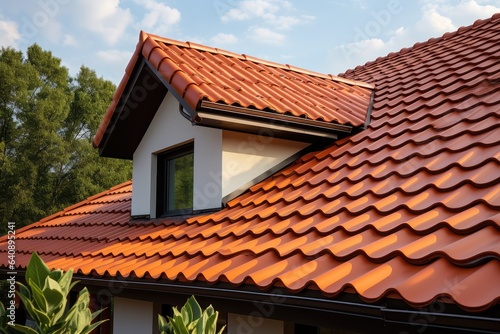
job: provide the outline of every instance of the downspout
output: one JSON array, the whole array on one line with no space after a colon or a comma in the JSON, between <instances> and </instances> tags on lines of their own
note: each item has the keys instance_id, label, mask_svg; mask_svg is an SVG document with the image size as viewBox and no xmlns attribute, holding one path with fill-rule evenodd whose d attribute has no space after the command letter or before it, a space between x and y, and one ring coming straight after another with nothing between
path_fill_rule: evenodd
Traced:
<instances>
[{"instance_id":1,"label":"downspout","mask_svg":"<svg viewBox=\"0 0 500 334\"><path fill-rule=\"evenodd\" d=\"M194 125L195 123L191 116L184 108L180 102L179 105L179 111L181 115L182 116L187 120L193 124Z\"/></svg>"}]
</instances>

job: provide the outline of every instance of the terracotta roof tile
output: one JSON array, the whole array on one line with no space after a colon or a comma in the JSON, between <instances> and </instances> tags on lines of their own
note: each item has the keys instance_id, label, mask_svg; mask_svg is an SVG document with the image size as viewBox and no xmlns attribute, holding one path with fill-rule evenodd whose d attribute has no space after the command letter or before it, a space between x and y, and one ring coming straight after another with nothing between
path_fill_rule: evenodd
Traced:
<instances>
[{"instance_id":1,"label":"terracotta roof tile","mask_svg":"<svg viewBox=\"0 0 500 334\"><path fill-rule=\"evenodd\" d=\"M310 153L228 203L226 208L218 212L181 221L169 220L134 221L129 218L131 183L125 183L17 232L18 266L25 267L31 251L37 250L51 267L74 268L79 274L102 276L108 275L163 280L225 282L235 285L250 284L262 289L283 285L292 293L310 289L319 290L328 298L334 298L343 292L354 293L370 304L387 296L401 298L413 307L426 306L438 298L447 298L469 312L483 311L500 302L500 288L497 281L500 273L500 145L499 112L500 94L498 58L500 54L500 18L497 14L491 19L477 22L472 26L374 61L344 74L349 80L376 83L371 124L366 130L338 141L320 152ZM341 95L349 89L353 115L364 100L358 101L365 89L303 71L213 49L208 49L141 34L146 42L139 49L181 90L196 100L201 97L248 106L285 110L290 103L298 106L292 112L319 119L323 115L303 109L315 103L321 109L323 96L332 107L337 97L345 107L347 99ZM270 95L265 103L257 97L273 87L280 87L286 101ZM6 253L5 237L0 243L0 253ZM335 89L337 96L327 96L328 89ZM301 86L306 80L316 87Z\"/></svg>"},{"instance_id":2,"label":"terracotta roof tile","mask_svg":"<svg viewBox=\"0 0 500 334\"><path fill-rule=\"evenodd\" d=\"M184 43L141 32L139 43L110 106L107 111L94 139L94 146L99 147L106 130L136 63L141 56L148 60L159 73L187 103L193 110L197 110L200 102L204 100L242 107L249 107L281 114L287 114L296 117L303 117L322 122L346 124L354 126L364 126L369 107L373 85L358 81L313 72L287 65L279 64L245 55L240 55L190 42Z\"/></svg>"}]
</instances>

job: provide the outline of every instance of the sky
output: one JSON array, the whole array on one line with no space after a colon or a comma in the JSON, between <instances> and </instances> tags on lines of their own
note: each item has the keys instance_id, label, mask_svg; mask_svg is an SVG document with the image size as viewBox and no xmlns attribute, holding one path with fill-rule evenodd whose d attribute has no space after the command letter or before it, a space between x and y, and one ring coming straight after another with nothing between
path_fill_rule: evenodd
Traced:
<instances>
[{"instance_id":1,"label":"sky","mask_svg":"<svg viewBox=\"0 0 500 334\"><path fill-rule=\"evenodd\" d=\"M36 43L60 59L74 77L83 65L96 71L97 75L118 84L137 43L140 30L176 40L194 42L323 73L337 74L401 49L471 24L478 19L488 18L500 11L500 0L286 0L16 0L3 0L0 5L0 46L16 48L25 52L28 46Z\"/></svg>"}]
</instances>

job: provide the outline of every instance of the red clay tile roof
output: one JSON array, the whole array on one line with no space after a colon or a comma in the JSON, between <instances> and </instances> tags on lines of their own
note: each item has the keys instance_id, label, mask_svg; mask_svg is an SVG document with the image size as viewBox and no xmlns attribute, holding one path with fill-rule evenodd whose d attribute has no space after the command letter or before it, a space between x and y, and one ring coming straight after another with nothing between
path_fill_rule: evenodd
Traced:
<instances>
[{"instance_id":1,"label":"red clay tile roof","mask_svg":"<svg viewBox=\"0 0 500 334\"><path fill-rule=\"evenodd\" d=\"M343 292L355 293L367 303L376 302L386 297L401 298L413 307L425 306L442 297L469 312L484 311L500 301L500 168L500 14L438 39L419 44L345 73L347 77L377 84L371 124L365 131L339 141L322 151L309 154L232 201L221 211L183 221L162 220L137 222L129 220L131 183L126 183L24 229L17 234L18 266L25 267L30 253L36 249L51 267L73 268L82 274L99 276L114 275L161 280L228 282L234 285L249 284L265 289L275 286L283 286L293 293L309 289L321 291L327 298L334 298ZM7 247L4 237L0 242L0 253L5 254Z\"/></svg>"},{"instance_id":2,"label":"red clay tile roof","mask_svg":"<svg viewBox=\"0 0 500 334\"><path fill-rule=\"evenodd\" d=\"M113 114L116 110L125 87L128 83L139 57L144 57L188 104L194 111L199 108L201 101L219 102L227 105L256 108L257 110L268 111L324 122L361 126L365 124L370 103L372 85L331 75L320 74L291 66L274 63L245 55L239 55L234 53L189 42L181 42L141 32L136 50L127 67L125 73L93 141L95 147L99 147Z\"/></svg>"}]
</instances>

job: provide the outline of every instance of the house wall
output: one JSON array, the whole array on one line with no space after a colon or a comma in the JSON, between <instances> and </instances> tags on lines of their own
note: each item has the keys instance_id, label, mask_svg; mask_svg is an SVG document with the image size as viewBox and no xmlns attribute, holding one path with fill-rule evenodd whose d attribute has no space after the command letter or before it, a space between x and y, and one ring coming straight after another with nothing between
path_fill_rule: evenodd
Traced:
<instances>
[{"instance_id":1,"label":"house wall","mask_svg":"<svg viewBox=\"0 0 500 334\"><path fill-rule=\"evenodd\" d=\"M267 136L242 133L227 131L223 131L222 156L222 196L226 196L281 162L307 146L307 143L297 142L272 137L272 131Z\"/></svg>"},{"instance_id":2,"label":"house wall","mask_svg":"<svg viewBox=\"0 0 500 334\"><path fill-rule=\"evenodd\" d=\"M194 126L179 113L179 102L168 92L133 156L133 174L132 215L149 215L154 219L156 212L156 154L183 143L194 141L194 187L193 210L220 208L223 197L244 186L255 178L307 146L309 144L274 138L270 132L265 136L248 134L198 126Z\"/></svg>"},{"instance_id":3,"label":"house wall","mask_svg":"<svg viewBox=\"0 0 500 334\"><path fill-rule=\"evenodd\" d=\"M149 333L153 333L153 321L156 321L156 317L153 313L153 303L149 302L117 297L114 298L113 313L113 333L126 334Z\"/></svg>"},{"instance_id":4,"label":"house wall","mask_svg":"<svg viewBox=\"0 0 500 334\"><path fill-rule=\"evenodd\" d=\"M179 144L194 140L194 189L193 209L198 210L220 207L221 199L221 189L213 179L211 175L219 175L221 170L222 150L222 131L218 129L199 127L194 126L179 113L179 102L168 92L134 154L133 159L133 182L132 205L132 215L148 215L155 216L156 208L156 153Z\"/></svg>"},{"instance_id":5,"label":"house wall","mask_svg":"<svg viewBox=\"0 0 500 334\"><path fill-rule=\"evenodd\" d=\"M282 321L267 319L259 317L255 317L244 315L229 313L228 315L227 330L227 334L243 334L241 333L250 334L283 334L285 329L284 328L284 322Z\"/></svg>"}]
</instances>

